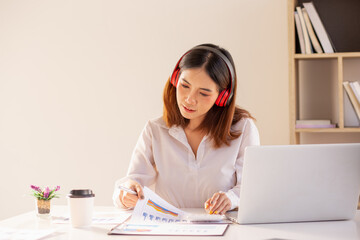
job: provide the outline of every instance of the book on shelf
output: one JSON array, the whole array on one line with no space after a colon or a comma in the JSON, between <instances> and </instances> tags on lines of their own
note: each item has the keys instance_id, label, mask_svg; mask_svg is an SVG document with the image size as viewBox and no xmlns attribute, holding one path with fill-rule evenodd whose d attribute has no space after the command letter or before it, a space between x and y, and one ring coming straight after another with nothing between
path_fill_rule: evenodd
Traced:
<instances>
[{"instance_id":1,"label":"book on shelf","mask_svg":"<svg viewBox=\"0 0 360 240\"><path fill-rule=\"evenodd\" d=\"M307 12L305 8L302 8L303 15L308 32L311 42L312 46L313 46L316 53L323 53L322 47L321 46L314 31L314 30Z\"/></svg>"},{"instance_id":2,"label":"book on shelf","mask_svg":"<svg viewBox=\"0 0 360 240\"><path fill-rule=\"evenodd\" d=\"M360 86L359 82L355 81L351 82L349 82L350 86L352 89L359 103L360 103Z\"/></svg>"},{"instance_id":3,"label":"book on shelf","mask_svg":"<svg viewBox=\"0 0 360 240\"><path fill-rule=\"evenodd\" d=\"M336 124L331 124L331 121L329 120L296 120L296 124L295 126L297 129L302 128L335 128L336 126Z\"/></svg>"},{"instance_id":4,"label":"book on shelf","mask_svg":"<svg viewBox=\"0 0 360 240\"><path fill-rule=\"evenodd\" d=\"M310 125L327 125L331 124L331 120L319 120L312 119L308 120L296 120L296 124L307 125L305 124Z\"/></svg>"},{"instance_id":5,"label":"book on shelf","mask_svg":"<svg viewBox=\"0 0 360 240\"><path fill-rule=\"evenodd\" d=\"M300 47L300 52L303 54L307 53L305 51L305 45L303 33L301 25L299 16L296 10L294 13L295 22L297 33L298 38Z\"/></svg>"},{"instance_id":6,"label":"book on shelf","mask_svg":"<svg viewBox=\"0 0 360 240\"><path fill-rule=\"evenodd\" d=\"M357 99L355 95L355 94L350 86L350 83L348 81L344 81L343 84L345 90L355 111L358 118L359 120L360 118L360 103Z\"/></svg>"},{"instance_id":7,"label":"book on shelf","mask_svg":"<svg viewBox=\"0 0 360 240\"><path fill-rule=\"evenodd\" d=\"M334 48L330 38L325 28L313 3L314 2L306 2L308 3L303 3L304 8L305 8L310 19L314 29L318 37L324 52L327 53L334 53Z\"/></svg>"},{"instance_id":8,"label":"book on shelf","mask_svg":"<svg viewBox=\"0 0 360 240\"><path fill-rule=\"evenodd\" d=\"M332 44L335 52L360 52L360 30L360 0L348 0L344 1L338 0L296 0L297 4L303 6L303 3L312 1L321 20L324 26Z\"/></svg>"},{"instance_id":9,"label":"book on shelf","mask_svg":"<svg viewBox=\"0 0 360 240\"><path fill-rule=\"evenodd\" d=\"M311 54L312 52L310 40L309 35L307 31L306 25L305 22L301 8L302 7L296 7L296 10L298 14L300 21L303 34L305 46L305 53L307 54Z\"/></svg>"},{"instance_id":10,"label":"book on shelf","mask_svg":"<svg viewBox=\"0 0 360 240\"><path fill-rule=\"evenodd\" d=\"M359 127L360 125L360 119L358 118L354 108L353 107L348 95L347 94L345 88L343 89L344 107L344 127Z\"/></svg>"}]
</instances>

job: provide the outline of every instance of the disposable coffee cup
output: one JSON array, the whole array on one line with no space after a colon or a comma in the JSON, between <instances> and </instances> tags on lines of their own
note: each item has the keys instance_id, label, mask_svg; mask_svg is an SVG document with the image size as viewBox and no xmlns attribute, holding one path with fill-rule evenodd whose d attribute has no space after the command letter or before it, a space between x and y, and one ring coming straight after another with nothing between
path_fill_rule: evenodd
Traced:
<instances>
[{"instance_id":1,"label":"disposable coffee cup","mask_svg":"<svg viewBox=\"0 0 360 240\"><path fill-rule=\"evenodd\" d=\"M70 194L67 195L68 200L68 204L70 212L70 221L72 226L78 228L88 227L91 225L93 213L94 201L95 194L89 189L75 189L70 191Z\"/></svg>"}]
</instances>

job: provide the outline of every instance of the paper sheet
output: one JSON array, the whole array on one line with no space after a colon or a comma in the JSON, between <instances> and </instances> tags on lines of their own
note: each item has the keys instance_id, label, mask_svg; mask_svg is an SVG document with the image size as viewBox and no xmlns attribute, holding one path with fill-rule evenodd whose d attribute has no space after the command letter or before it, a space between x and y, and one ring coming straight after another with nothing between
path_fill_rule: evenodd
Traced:
<instances>
[{"instance_id":1,"label":"paper sheet","mask_svg":"<svg viewBox=\"0 0 360 240\"><path fill-rule=\"evenodd\" d=\"M116 216L108 216L100 214L97 213L98 216L94 216L92 219L92 224L102 224L106 225L107 224L112 225L121 223L125 221L126 219L130 217L131 213L125 212L127 213L120 213ZM70 221L69 216L53 216L53 218L52 222L56 224L66 224L70 223Z\"/></svg>"},{"instance_id":2,"label":"paper sheet","mask_svg":"<svg viewBox=\"0 0 360 240\"><path fill-rule=\"evenodd\" d=\"M138 201L134 209L132 217L131 222L146 222L167 223L182 222L186 213L170 204L164 200L159 196L148 188L144 186L143 192L144 190L144 199Z\"/></svg>"},{"instance_id":3,"label":"paper sheet","mask_svg":"<svg viewBox=\"0 0 360 240\"><path fill-rule=\"evenodd\" d=\"M0 240L34 240L41 239L53 233L54 233L55 230L36 230L28 229L30 230L22 229L2 228L0 228Z\"/></svg>"},{"instance_id":4,"label":"paper sheet","mask_svg":"<svg viewBox=\"0 0 360 240\"><path fill-rule=\"evenodd\" d=\"M110 234L129 235L175 235L196 236L222 236L227 228L229 224L179 224L175 223L171 224L135 224L129 223L122 226L113 230L112 230Z\"/></svg>"}]
</instances>

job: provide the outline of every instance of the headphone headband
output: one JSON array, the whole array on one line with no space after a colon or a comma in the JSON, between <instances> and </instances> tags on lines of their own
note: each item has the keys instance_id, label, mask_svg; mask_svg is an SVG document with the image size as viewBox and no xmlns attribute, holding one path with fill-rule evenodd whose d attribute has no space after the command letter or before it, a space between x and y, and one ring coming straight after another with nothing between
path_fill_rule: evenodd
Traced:
<instances>
[{"instance_id":1,"label":"headphone headband","mask_svg":"<svg viewBox=\"0 0 360 240\"><path fill-rule=\"evenodd\" d=\"M233 94L234 90L233 89L235 85L235 78L234 69L232 64L225 54L224 54L219 50L215 48L207 46L195 46L195 47L186 52L179 60L170 78L170 81L176 88L178 80L179 79L180 71L179 65L184 56L185 56L190 52L197 49L203 49L212 52L221 58L225 63L229 72L231 81L230 82L230 87L222 91L219 95L215 103L217 105L222 107L228 105L231 101Z\"/></svg>"}]
</instances>

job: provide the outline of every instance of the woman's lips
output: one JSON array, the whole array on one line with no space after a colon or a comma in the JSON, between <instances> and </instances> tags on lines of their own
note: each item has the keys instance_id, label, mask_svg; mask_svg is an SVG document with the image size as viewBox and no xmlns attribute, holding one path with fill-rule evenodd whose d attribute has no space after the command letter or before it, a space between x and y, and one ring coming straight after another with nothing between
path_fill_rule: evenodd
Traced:
<instances>
[{"instance_id":1,"label":"woman's lips","mask_svg":"<svg viewBox=\"0 0 360 240\"><path fill-rule=\"evenodd\" d=\"M191 113L196 111L191 109L190 109L183 105L183 107L185 111Z\"/></svg>"}]
</instances>

